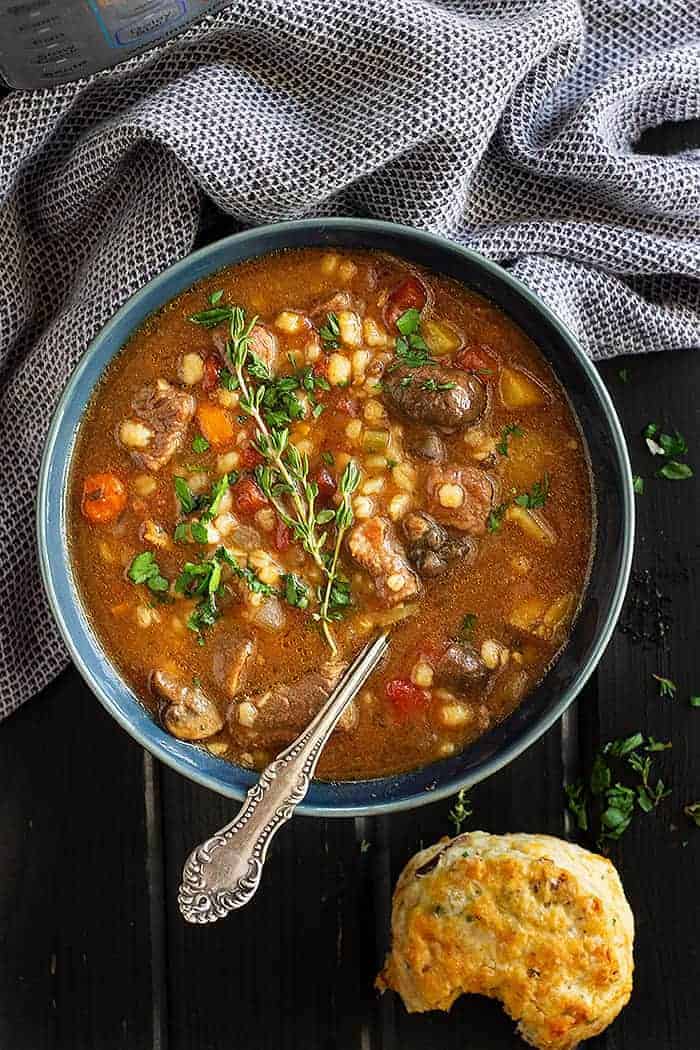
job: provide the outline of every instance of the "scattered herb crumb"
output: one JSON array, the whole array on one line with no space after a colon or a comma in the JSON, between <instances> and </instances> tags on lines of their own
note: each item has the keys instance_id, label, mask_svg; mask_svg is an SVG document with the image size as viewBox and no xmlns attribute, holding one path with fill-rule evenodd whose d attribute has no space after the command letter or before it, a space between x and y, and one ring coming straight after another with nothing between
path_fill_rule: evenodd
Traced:
<instances>
[{"instance_id":1,"label":"scattered herb crumb","mask_svg":"<svg viewBox=\"0 0 700 1050\"><path fill-rule=\"evenodd\" d=\"M462 826L473 814L471 802L468 796L467 789L462 788L457 794L454 805L448 814L448 818L455 827L455 835L460 834Z\"/></svg>"},{"instance_id":2,"label":"scattered herb crumb","mask_svg":"<svg viewBox=\"0 0 700 1050\"><path fill-rule=\"evenodd\" d=\"M192 451L196 453L204 453L210 448L210 444L204 436L200 435L196 435L192 442Z\"/></svg>"},{"instance_id":3,"label":"scattered herb crumb","mask_svg":"<svg viewBox=\"0 0 700 1050\"><path fill-rule=\"evenodd\" d=\"M657 741L653 736L645 737L640 731L629 736L610 741L596 754L587 785L581 780L565 786L567 805L581 830L593 830L594 821L598 848L603 848L606 842L619 840L629 827L637 809L650 814L671 792L662 779L652 780L652 753L669 749L672 743ZM636 774L638 781L628 785L618 778L626 768ZM589 803L593 814L592 820L589 816Z\"/></svg>"},{"instance_id":4,"label":"scattered herb crumb","mask_svg":"<svg viewBox=\"0 0 700 1050\"><path fill-rule=\"evenodd\" d=\"M360 843L360 851L362 855L367 852L371 847L371 843L364 839Z\"/></svg>"},{"instance_id":5,"label":"scattered herb crumb","mask_svg":"<svg viewBox=\"0 0 700 1050\"><path fill-rule=\"evenodd\" d=\"M509 455L508 450L508 441L509 437L524 437L524 432L518 424L514 423L508 423L503 427L500 440L495 447L497 452L501 455L506 457Z\"/></svg>"},{"instance_id":6,"label":"scattered herb crumb","mask_svg":"<svg viewBox=\"0 0 700 1050\"><path fill-rule=\"evenodd\" d=\"M659 696L674 699L677 689L676 684L668 678L653 673L652 676L659 684Z\"/></svg>"},{"instance_id":7,"label":"scattered herb crumb","mask_svg":"<svg viewBox=\"0 0 700 1050\"><path fill-rule=\"evenodd\" d=\"M623 368L618 371L618 376L622 383L626 384L629 379L629 373L627 368Z\"/></svg>"},{"instance_id":8,"label":"scattered herb crumb","mask_svg":"<svg viewBox=\"0 0 700 1050\"><path fill-rule=\"evenodd\" d=\"M691 695L689 701L691 708L700 708L700 695Z\"/></svg>"},{"instance_id":9,"label":"scattered herb crumb","mask_svg":"<svg viewBox=\"0 0 700 1050\"><path fill-rule=\"evenodd\" d=\"M644 478L638 475L633 475L633 489L636 494L644 494Z\"/></svg>"},{"instance_id":10,"label":"scattered herb crumb","mask_svg":"<svg viewBox=\"0 0 700 1050\"><path fill-rule=\"evenodd\" d=\"M696 802L688 804L684 807L684 814L698 827L700 827L700 801L696 801Z\"/></svg>"}]
</instances>

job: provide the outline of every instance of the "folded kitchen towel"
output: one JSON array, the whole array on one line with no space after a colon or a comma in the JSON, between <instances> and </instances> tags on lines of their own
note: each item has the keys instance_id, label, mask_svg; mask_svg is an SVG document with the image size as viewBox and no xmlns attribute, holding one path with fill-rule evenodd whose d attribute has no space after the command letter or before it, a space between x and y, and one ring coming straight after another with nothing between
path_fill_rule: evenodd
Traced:
<instances>
[{"instance_id":1,"label":"folded kitchen towel","mask_svg":"<svg viewBox=\"0 0 700 1050\"><path fill-rule=\"evenodd\" d=\"M594 358L700 343L700 166L693 154L663 157L634 152L640 132L659 123L700 117L700 18L692 0L384 0L238 0L161 47L91 79L31 93L10 93L0 107L0 718L47 683L68 660L42 595L34 554L33 507L39 461L50 414L70 373L90 339L131 292L192 248L206 197L242 226L314 214L368 214L437 231L503 262L545 299L572 327Z\"/></svg>"}]
</instances>

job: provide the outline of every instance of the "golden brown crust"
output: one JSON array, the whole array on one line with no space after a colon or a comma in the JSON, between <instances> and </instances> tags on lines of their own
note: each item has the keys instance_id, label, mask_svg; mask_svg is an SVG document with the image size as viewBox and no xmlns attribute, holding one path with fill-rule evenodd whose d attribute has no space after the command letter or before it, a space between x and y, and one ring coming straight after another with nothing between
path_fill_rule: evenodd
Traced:
<instances>
[{"instance_id":1,"label":"golden brown crust","mask_svg":"<svg viewBox=\"0 0 700 1050\"><path fill-rule=\"evenodd\" d=\"M607 859L550 836L516 834L499 836L472 831L417 853L402 872L394 894L392 918L392 947L376 986L399 992L409 1012L449 1008L462 993L477 993L500 999L526 1041L540 1050L571 1050L581 1041L602 1032L628 1001L632 987L634 921L615 868Z\"/></svg>"}]
</instances>

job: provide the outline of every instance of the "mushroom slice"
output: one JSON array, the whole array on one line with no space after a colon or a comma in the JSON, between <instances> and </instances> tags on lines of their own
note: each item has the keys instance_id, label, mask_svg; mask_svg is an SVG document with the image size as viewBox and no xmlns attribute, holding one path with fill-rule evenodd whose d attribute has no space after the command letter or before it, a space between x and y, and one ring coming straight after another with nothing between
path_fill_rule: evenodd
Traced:
<instances>
[{"instance_id":1,"label":"mushroom slice","mask_svg":"<svg viewBox=\"0 0 700 1050\"><path fill-rule=\"evenodd\" d=\"M178 739L191 741L206 739L223 729L224 721L214 702L203 693L199 687L183 685L177 678L166 672L157 670L152 674L151 687L156 696L165 702L161 714L161 719L166 729Z\"/></svg>"}]
</instances>

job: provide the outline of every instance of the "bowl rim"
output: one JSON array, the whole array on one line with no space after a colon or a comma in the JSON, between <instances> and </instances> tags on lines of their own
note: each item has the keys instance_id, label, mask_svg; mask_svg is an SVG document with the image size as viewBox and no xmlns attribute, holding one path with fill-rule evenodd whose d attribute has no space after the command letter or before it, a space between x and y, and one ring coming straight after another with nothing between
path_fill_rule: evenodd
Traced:
<instances>
[{"instance_id":1,"label":"bowl rim","mask_svg":"<svg viewBox=\"0 0 700 1050\"><path fill-rule=\"evenodd\" d=\"M396 237L399 244L407 239L456 254L500 281L529 304L553 328L572 353L590 383L604 411L622 480L620 568L613 589L607 616L585 662L551 708L518 734L517 738L486 759L475 769L451 777L449 781L428 790L407 783L405 793L395 800L360 803L301 803L297 808L299 814L326 817L373 816L410 809L443 799L486 779L517 758L559 720L593 674L611 638L620 614L630 577L635 533L635 510L631 468L623 431L610 395L594 365L566 324L526 285L492 260L443 236L401 224L366 218L327 217L284 221L258 226L215 240L180 259L137 289L94 335L71 374L54 411L43 452L37 489L36 522L40 572L50 609L77 670L108 712L143 748L183 776L225 797L242 800L249 786L244 781L237 785L223 784L216 776L192 767L184 768L181 758L171 753L159 740L146 734L118 709L88 666L67 625L55 584L48 532L49 484L63 418L75 390L99 348L121 324L141 298L177 278L192 273L190 285L219 269L198 272L198 265L229 246L300 230L350 230ZM377 786L413 771L359 782ZM116 678L134 694L122 676L105 654L101 654ZM80 608L79 596L73 593L72 604ZM72 455L63 456L67 473ZM161 307L174 296L159 297ZM104 372L103 365L92 390ZM342 789L343 780L332 783ZM88 621L81 607L78 614Z\"/></svg>"}]
</instances>

